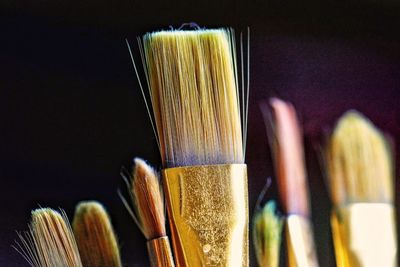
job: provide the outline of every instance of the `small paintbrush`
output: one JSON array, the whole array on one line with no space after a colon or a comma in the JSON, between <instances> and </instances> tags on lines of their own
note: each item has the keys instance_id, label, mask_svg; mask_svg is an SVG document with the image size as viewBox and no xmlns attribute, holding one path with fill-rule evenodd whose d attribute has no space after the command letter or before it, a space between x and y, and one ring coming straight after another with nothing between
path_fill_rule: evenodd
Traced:
<instances>
[{"instance_id":1,"label":"small paintbrush","mask_svg":"<svg viewBox=\"0 0 400 267\"><path fill-rule=\"evenodd\" d=\"M120 253L117 241L109 216L103 206L98 201L84 201L77 204L72 225L79 250L83 266L88 267L121 267Z\"/></svg>"},{"instance_id":2,"label":"small paintbrush","mask_svg":"<svg viewBox=\"0 0 400 267\"><path fill-rule=\"evenodd\" d=\"M340 118L329 140L326 153L329 187L332 200L334 206L331 219L337 266L342 267L392 267L397 266L397 242L395 222L394 194L393 189L394 179L391 150L385 137L367 118L355 111L349 111Z\"/></svg>"},{"instance_id":3,"label":"small paintbrush","mask_svg":"<svg viewBox=\"0 0 400 267\"><path fill-rule=\"evenodd\" d=\"M61 210L61 214L54 210L47 208L42 208L32 211L30 224L28 232L18 234L20 239L13 247L17 250L32 267L82 267L82 265L77 245L75 241L73 233L65 212Z\"/></svg>"},{"instance_id":4,"label":"small paintbrush","mask_svg":"<svg viewBox=\"0 0 400 267\"><path fill-rule=\"evenodd\" d=\"M271 123L272 132L269 133L270 137L273 155L278 182L278 187L286 217L285 224L288 253L288 264L292 267L317 267L318 263L315 249L310 212L309 196L304 158L304 153L302 135L296 113L294 107L289 103L277 98L273 98L269 101L272 108L272 120L266 123ZM264 114L267 119L268 115Z\"/></svg>"}]
</instances>

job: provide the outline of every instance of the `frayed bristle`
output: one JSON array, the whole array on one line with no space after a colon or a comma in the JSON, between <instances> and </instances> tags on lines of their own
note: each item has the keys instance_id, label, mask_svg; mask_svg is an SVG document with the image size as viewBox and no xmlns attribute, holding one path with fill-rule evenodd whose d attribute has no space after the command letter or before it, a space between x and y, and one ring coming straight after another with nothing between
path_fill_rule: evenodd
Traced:
<instances>
[{"instance_id":1,"label":"frayed bristle","mask_svg":"<svg viewBox=\"0 0 400 267\"><path fill-rule=\"evenodd\" d=\"M327 161L328 173L331 195L333 201L335 205L359 202L378 202L393 203L393 184L392 155L386 139L382 133L366 118L360 113L353 111L349 111L340 118L330 139L327 150Z\"/></svg>"},{"instance_id":2,"label":"frayed bristle","mask_svg":"<svg viewBox=\"0 0 400 267\"><path fill-rule=\"evenodd\" d=\"M36 210L32 211L32 215L31 222L29 226L29 231L23 234L19 234L20 240L14 247L28 262L33 267L82 267L81 260L72 230L65 213L61 211L62 214L49 208L41 208Z\"/></svg>"},{"instance_id":3,"label":"frayed bristle","mask_svg":"<svg viewBox=\"0 0 400 267\"><path fill-rule=\"evenodd\" d=\"M230 31L222 29L212 30L177 31L165 31L146 34L143 38L144 58L146 71L161 153L164 167L240 163L244 163L244 154L240 114L236 67L233 50L234 45Z\"/></svg>"},{"instance_id":4,"label":"frayed bristle","mask_svg":"<svg viewBox=\"0 0 400 267\"><path fill-rule=\"evenodd\" d=\"M88 267L121 267L120 253L116 237L109 217L106 211L102 205L95 201L85 201L79 203L76 208L73 223L73 229L81 257L83 266Z\"/></svg>"},{"instance_id":5,"label":"frayed bristle","mask_svg":"<svg viewBox=\"0 0 400 267\"><path fill-rule=\"evenodd\" d=\"M158 238L166 235L165 224L165 212L163 196L158 174L154 169L141 159L135 157L135 167L134 167L132 183L131 187L137 219L139 226L147 240Z\"/></svg>"},{"instance_id":6,"label":"frayed bristle","mask_svg":"<svg viewBox=\"0 0 400 267\"><path fill-rule=\"evenodd\" d=\"M310 217L310 212L308 190L306 175L303 144L302 135L296 113L294 107L289 103L273 97L270 101L272 109L272 126L273 132L269 134L272 135L272 149L279 189L284 210L288 214L298 214L306 217Z\"/></svg>"},{"instance_id":7,"label":"frayed bristle","mask_svg":"<svg viewBox=\"0 0 400 267\"><path fill-rule=\"evenodd\" d=\"M282 236L283 220L276 212L276 205L274 201L269 201L263 208L257 211L254 217L253 224L253 238L257 262L260 267L278 267L279 265L280 248Z\"/></svg>"}]
</instances>

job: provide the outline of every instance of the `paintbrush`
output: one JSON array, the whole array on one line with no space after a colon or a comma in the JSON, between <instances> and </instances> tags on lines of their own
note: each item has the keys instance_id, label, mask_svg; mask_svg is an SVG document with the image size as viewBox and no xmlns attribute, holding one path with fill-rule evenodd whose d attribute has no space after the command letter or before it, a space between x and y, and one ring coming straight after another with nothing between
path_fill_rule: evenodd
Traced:
<instances>
[{"instance_id":1,"label":"paintbrush","mask_svg":"<svg viewBox=\"0 0 400 267\"><path fill-rule=\"evenodd\" d=\"M135 164L132 177L131 182L127 181L135 212L131 210L124 198L122 198L124 203L137 225L144 235L147 241L147 245L151 266L170 267L175 266L173 259L168 236L166 234L166 221L164 201L159 175L156 171L143 160L139 158L135 158L134 161Z\"/></svg>"},{"instance_id":2,"label":"paintbrush","mask_svg":"<svg viewBox=\"0 0 400 267\"><path fill-rule=\"evenodd\" d=\"M326 155L330 192L334 207L331 220L337 265L341 267L360 267L397 266L397 242L395 224L395 215L393 186L394 180L391 149L385 137L369 120L359 113L354 111L349 111L339 120L327 146Z\"/></svg>"},{"instance_id":3,"label":"paintbrush","mask_svg":"<svg viewBox=\"0 0 400 267\"><path fill-rule=\"evenodd\" d=\"M280 248L281 242L281 238L283 223L282 217L278 215L276 211L276 205L275 201L271 200L265 204L264 208L257 207L254 217L253 222L253 239L258 266L263 267L278 267L279 265Z\"/></svg>"},{"instance_id":4,"label":"paintbrush","mask_svg":"<svg viewBox=\"0 0 400 267\"><path fill-rule=\"evenodd\" d=\"M83 266L88 267L121 267L120 253L117 241L109 216L103 206L98 201L85 201L78 203L76 208L72 226L80 254Z\"/></svg>"},{"instance_id":5,"label":"paintbrush","mask_svg":"<svg viewBox=\"0 0 400 267\"><path fill-rule=\"evenodd\" d=\"M71 227L65 212L61 210L61 214L54 210L47 208L42 208L32 211L30 224L27 232L18 234L20 239L13 247L17 250L32 267L82 267L81 260Z\"/></svg>"},{"instance_id":6,"label":"paintbrush","mask_svg":"<svg viewBox=\"0 0 400 267\"><path fill-rule=\"evenodd\" d=\"M278 183L278 187L286 217L285 222L285 228L288 252L288 262L289 266L310 266L314 267L318 265L313 237L307 181L302 136L295 109L291 104L277 98L271 98L270 103L272 109L270 124L270 138ZM266 119L269 114L264 114Z\"/></svg>"},{"instance_id":7,"label":"paintbrush","mask_svg":"<svg viewBox=\"0 0 400 267\"><path fill-rule=\"evenodd\" d=\"M159 146L164 169L162 173L175 257L177 266L248 266L248 210L246 165L244 163L244 145L240 115L238 83L233 35L229 30L221 29L210 30L204 29L176 30L155 32L144 35L141 41L142 56L147 79ZM246 125L247 109L243 107L244 126ZM249 98L246 92L242 102Z\"/></svg>"}]
</instances>

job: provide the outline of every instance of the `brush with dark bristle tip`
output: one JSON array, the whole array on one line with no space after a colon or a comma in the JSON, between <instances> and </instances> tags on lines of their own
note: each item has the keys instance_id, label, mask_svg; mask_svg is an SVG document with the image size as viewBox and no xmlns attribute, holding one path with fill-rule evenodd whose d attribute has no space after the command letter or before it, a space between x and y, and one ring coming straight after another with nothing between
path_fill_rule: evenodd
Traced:
<instances>
[{"instance_id":1,"label":"brush with dark bristle tip","mask_svg":"<svg viewBox=\"0 0 400 267\"><path fill-rule=\"evenodd\" d=\"M71 227L65 214L64 211L58 212L48 208L42 208L32 211L31 220L29 227L29 231L19 235L20 241L13 246L28 262L33 267L82 267L81 260Z\"/></svg>"},{"instance_id":2,"label":"brush with dark bristle tip","mask_svg":"<svg viewBox=\"0 0 400 267\"><path fill-rule=\"evenodd\" d=\"M258 266L263 267L278 267L279 265L280 248L282 235L283 219L276 212L276 204L272 199L261 209L257 210L254 216L253 223L253 239Z\"/></svg>"},{"instance_id":3,"label":"brush with dark bristle tip","mask_svg":"<svg viewBox=\"0 0 400 267\"><path fill-rule=\"evenodd\" d=\"M355 111L349 111L339 120L330 140L327 153L327 163L329 174L329 180L331 195L334 204L338 206L349 203L364 202L393 203L393 170L392 165L391 152L387 142L383 134L366 118L361 114Z\"/></svg>"},{"instance_id":4,"label":"brush with dark bristle tip","mask_svg":"<svg viewBox=\"0 0 400 267\"><path fill-rule=\"evenodd\" d=\"M271 142L273 155L277 177L279 191L284 209L287 216L285 220L286 224L286 236L288 252L288 266L309 266L318 267L318 262L314 242L310 212L309 195L306 176L304 153L301 130L294 107L289 103L277 98L273 98L269 101L272 108L272 125L273 132L269 135L273 135Z\"/></svg>"},{"instance_id":5,"label":"brush with dark bristle tip","mask_svg":"<svg viewBox=\"0 0 400 267\"><path fill-rule=\"evenodd\" d=\"M133 198L134 206L136 213L136 221L139 227L148 241L147 244L150 260L152 266L174 266L172 255L168 238L166 235L165 224L165 210L163 196L158 174L156 171L143 160L139 158L135 158L134 161L135 164L133 172L133 177L131 183L131 191Z\"/></svg>"},{"instance_id":6,"label":"brush with dark bristle tip","mask_svg":"<svg viewBox=\"0 0 400 267\"><path fill-rule=\"evenodd\" d=\"M78 203L76 208L73 223L73 229L81 257L82 262L84 267L121 267L120 253L116 237L109 217L105 209L99 202L93 201L85 201Z\"/></svg>"}]
</instances>

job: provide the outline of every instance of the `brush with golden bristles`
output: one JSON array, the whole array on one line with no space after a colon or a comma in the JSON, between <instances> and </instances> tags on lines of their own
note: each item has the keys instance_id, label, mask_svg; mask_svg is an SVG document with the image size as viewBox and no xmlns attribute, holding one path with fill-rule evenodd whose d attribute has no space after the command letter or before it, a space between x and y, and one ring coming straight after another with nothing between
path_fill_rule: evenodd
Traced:
<instances>
[{"instance_id":1,"label":"brush with golden bristles","mask_svg":"<svg viewBox=\"0 0 400 267\"><path fill-rule=\"evenodd\" d=\"M143 160L139 158L135 158L134 161L135 164L131 181L129 185L130 195L131 195L135 212L133 213L126 202L122 197L124 203L130 212L135 221L147 240L147 245L151 266L167 267L171 267L175 266L173 259L168 236L166 234L166 222L165 209L162 189L159 181L160 179L157 172Z\"/></svg>"},{"instance_id":2,"label":"brush with golden bristles","mask_svg":"<svg viewBox=\"0 0 400 267\"><path fill-rule=\"evenodd\" d=\"M283 225L283 221L281 217L276 212L276 203L272 200L267 202L263 208L258 207L254 216L253 223L253 239L255 250L256 257L259 267L279 267L279 260L281 240L282 229Z\"/></svg>"},{"instance_id":3,"label":"brush with golden bristles","mask_svg":"<svg viewBox=\"0 0 400 267\"><path fill-rule=\"evenodd\" d=\"M332 226L337 265L341 267L362 267L397 266L397 242L395 224L395 216L393 184L394 183L391 150L384 136L371 122L358 112L349 111L339 120L327 146L326 156L331 197L334 205L332 216Z\"/></svg>"},{"instance_id":4,"label":"brush with golden bristles","mask_svg":"<svg viewBox=\"0 0 400 267\"><path fill-rule=\"evenodd\" d=\"M80 254L83 266L88 267L121 267L120 253L117 241L109 216L103 206L98 201L84 201L79 203L76 208L73 223L73 229Z\"/></svg>"},{"instance_id":5,"label":"brush with golden bristles","mask_svg":"<svg viewBox=\"0 0 400 267\"><path fill-rule=\"evenodd\" d=\"M157 134L164 170L162 171L176 262L177 266L248 266L248 210L246 165L244 163L244 147L242 126L245 134L248 92L242 87L242 113L244 120L241 126L238 81L233 34L227 29L198 29L196 30L176 30L155 32L144 35L141 47ZM241 78L242 86L246 79Z\"/></svg>"},{"instance_id":6,"label":"brush with golden bristles","mask_svg":"<svg viewBox=\"0 0 400 267\"><path fill-rule=\"evenodd\" d=\"M25 259L33 267L82 267L81 260L71 227L65 214L64 211L58 212L48 208L41 208L32 211L31 218L31 222L29 226L29 231L19 235L20 241L13 246Z\"/></svg>"},{"instance_id":7,"label":"brush with golden bristles","mask_svg":"<svg viewBox=\"0 0 400 267\"><path fill-rule=\"evenodd\" d=\"M307 182L305 166L302 136L295 109L291 104L282 100L273 97L270 101L272 109L271 128L274 131L270 133L273 155L278 182L278 187L286 217L286 236L288 252L288 262L291 267L297 266L304 267L309 266L313 267L318 266L310 216L309 196Z\"/></svg>"}]
</instances>

